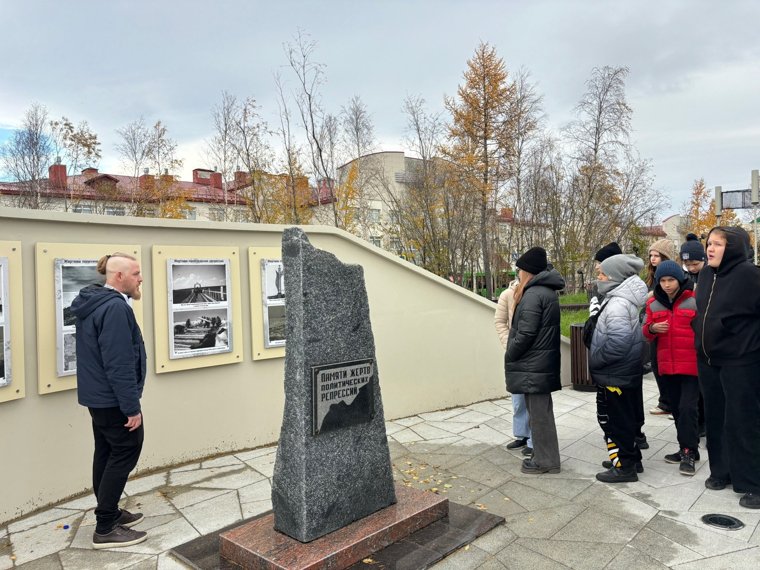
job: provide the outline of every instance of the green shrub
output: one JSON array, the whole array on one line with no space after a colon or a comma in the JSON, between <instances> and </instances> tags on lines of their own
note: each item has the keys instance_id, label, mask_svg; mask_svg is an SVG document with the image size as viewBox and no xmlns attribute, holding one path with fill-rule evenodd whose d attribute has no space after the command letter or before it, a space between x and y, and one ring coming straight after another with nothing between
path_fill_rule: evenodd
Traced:
<instances>
[{"instance_id":1,"label":"green shrub","mask_svg":"<svg viewBox=\"0 0 760 570\"><path fill-rule=\"evenodd\" d=\"M566 311L561 311L561 334L569 338L570 336L570 324L583 323L588 319L589 313L587 309L580 309L582 310Z\"/></svg>"}]
</instances>

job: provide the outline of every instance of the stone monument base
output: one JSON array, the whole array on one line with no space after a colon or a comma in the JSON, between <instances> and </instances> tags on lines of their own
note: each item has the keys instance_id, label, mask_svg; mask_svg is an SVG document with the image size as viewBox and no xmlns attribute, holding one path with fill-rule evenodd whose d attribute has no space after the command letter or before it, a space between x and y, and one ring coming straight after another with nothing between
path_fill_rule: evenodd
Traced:
<instances>
[{"instance_id":1,"label":"stone monument base","mask_svg":"<svg viewBox=\"0 0 760 570\"><path fill-rule=\"evenodd\" d=\"M273 513L223 533L219 536L221 557L245 569L266 570L315 570L323 568L342 570L448 515L448 499L433 493L396 485L397 503L374 513L309 543L302 543L273 529Z\"/></svg>"}]
</instances>

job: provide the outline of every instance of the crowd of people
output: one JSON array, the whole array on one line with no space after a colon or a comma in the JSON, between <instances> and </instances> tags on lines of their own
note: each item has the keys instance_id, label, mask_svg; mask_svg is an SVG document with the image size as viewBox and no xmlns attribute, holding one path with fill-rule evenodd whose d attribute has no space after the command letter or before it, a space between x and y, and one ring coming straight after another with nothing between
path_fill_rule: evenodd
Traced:
<instances>
[{"instance_id":1,"label":"crowd of people","mask_svg":"<svg viewBox=\"0 0 760 570\"><path fill-rule=\"evenodd\" d=\"M694 476L700 456L700 439L705 436L710 472L704 486L715 491L731 486L741 497L738 504L747 508L760 508L760 269L753 264L749 235L740 227L715 227L708 233L704 246L696 235L690 233L677 254L670 240L656 240L649 248L647 262L632 254L625 254L614 241L600 249L594 256L597 278L592 285L588 318L583 332L588 351L589 372L597 388L597 417L608 454L595 478L606 483L635 482L644 471L641 450L649 447L644 430L643 375L649 363L660 395L650 414L669 414L675 422L678 449L661 457L667 463L677 464L681 475ZM525 458L521 470L527 474L560 473L561 461L550 393L560 389L560 311L558 293L565 285L562 277L548 262L545 249L533 246L517 260L517 278L500 294L495 315L496 330L505 352L506 389L512 394L514 440L505 446L510 450L521 449Z\"/></svg>"}]
</instances>

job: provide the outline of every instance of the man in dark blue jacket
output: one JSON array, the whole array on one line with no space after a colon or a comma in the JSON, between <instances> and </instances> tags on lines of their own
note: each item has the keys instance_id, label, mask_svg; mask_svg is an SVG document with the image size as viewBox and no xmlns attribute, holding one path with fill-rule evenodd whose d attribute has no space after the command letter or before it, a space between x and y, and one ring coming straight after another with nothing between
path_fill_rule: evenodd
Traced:
<instances>
[{"instance_id":1,"label":"man in dark blue jacket","mask_svg":"<svg viewBox=\"0 0 760 570\"><path fill-rule=\"evenodd\" d=\"M147 533L130 528L143 520L143 514L120 509L118 503L126 484L129 473L135 468L140 455L144 437L140 404L146 373L146 354L140 329L128 300L140 300L142 278L139 262L128 254L116 253L99 259L97 270L106 276L105 285L90 285L82 289L72 303L71 309L76 318L77 387L79 403L89 409L95 442L93 466L93 488L98 502L95 512L97 521L92 543L95 549L131 546L147 539Z\"/></svg>"}]
</instances>

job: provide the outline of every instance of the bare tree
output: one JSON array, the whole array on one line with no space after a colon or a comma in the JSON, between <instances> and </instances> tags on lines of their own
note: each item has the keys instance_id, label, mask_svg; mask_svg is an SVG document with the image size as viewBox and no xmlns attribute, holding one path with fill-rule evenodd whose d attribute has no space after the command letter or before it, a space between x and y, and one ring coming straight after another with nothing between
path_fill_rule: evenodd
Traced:
<instances>
[{"instance_id":1,"label":"bare tree","mask_svg":"<svg viewBox=\"0 0 760 570\"><path fill-rule=\"evenodd\" d=\"M349 103L341 108L340 120L343 138L343 144L348 151L351 159L359 158L371 152L374 145L374 128L372 120L365 104L359 96L355 95L349 102Z\"/></svg>"},{"instance_id":2,"label":"bare tree","mask_svg":"<svg viewBox=\"0 0 760 570\"><path fill-rule=\"evenodd\" d=\"M214 127L214 135L206 144L207 154L214 166L222 175L222 189L224 197L224 216L226 220L229 216L228 205L227 181L231 179L237 159L236 152L235 137L237 133L237 125L239 105L235 96L223 90L221 102L212 108L212 116Z\"/></svg>"},{"instance_id":3,"label":"bare tree","mask_svg":"<svg viewBox=\"0 0 760 570\"><path fill-rule=\"evenodd\" d=\"M335 141L330 135L333 129L329 124L333 119L327 117L321 103L320 88L324 81L324 66L312 60L316 43L299 30L294 42L285 44L285 50L289 65L297 77L298 89L295 99L310 151L312 167L318 186L322 183L326 185L332 206L333 220L336 227L341 227L335 190L335 173L334 152L324 146Z\"/></svg>"},{"instance_id":4,"label":"bare tree","mask_svg":"<svg viewBox=\"0 0 760 570\"><path fill-rule=\"evenodd\" d=\"M309 206L310 199L308 181L305 175L301 160L301 151L292 132L292 118L290 109L287 102L282 78L278 73L275 77L275 83L277 91L280 127L277 132L281 141L283 154L281 160L286 175L287 213L285 223L293 223L297 224L308 223L311 218L311 210Z\"/></svg>"},{"instance_id":5,"label":"bare tree","mask_svg":"<svg viewBox=\"0 0 760 570\"><path fill-rule=\"evenodd\" d=\"M134 185L130 192L130 200L133 204L139 192L138 178L142 172L142 169L147 165L152 152L151 146L153 141L151 134L142 117L128 124L121 129L117 129L117 133L121 139L115 146L124 165L130 169L132 173Z\"/></svg>"},{"instance_id":6,"label":"bare tree","mask_svg":"<svg viewBox=\"0 0 760 570\"><path fill-rule=\"evenodd\" d=\"M159 120L154 125L150 133L149 153L147 159L148 164L160 175L171 175L173 172L182 167L183 160L177 157L176 153L177 149L177 143L169 137L167 127Z\"/></svg>"},{"instance_id":7,"label":"bare tree","mask_svg":"<svg viewBox=\"0 0 760 570\"><path fill-rule=\"evenodd\" d=\"M101 157L100 145L97 134L91 131L87 121L82 121L76 126L65 116L59 120L51 121L50 126L54 148L57 157L62 157L73 175L79 172L82 166L96 167ZM73 203L75 190L73 185L69 188L69 192L64 201L64 209L68 211L71 203Z\"/></svg>"},{"instance_id":8,"label":"bare tree","mask_svg":"<svg viewBox=\"0 0 760 570\"><path fill-rule=\"evenodd\" d=\"M1 152L4 169L8 176L19 184L20 191L15 200L16 204L20 207L39 209L48 205L43 193L43 180L46 176L48 167L52 161L53 145L49 125L47 108L35 102L26 112L21 126L3 146Z\"/></svg>"}]
</instances>

